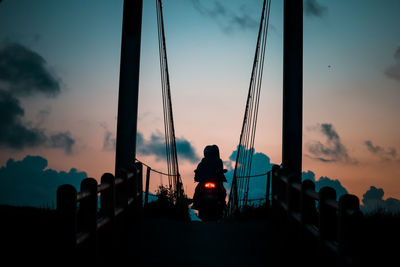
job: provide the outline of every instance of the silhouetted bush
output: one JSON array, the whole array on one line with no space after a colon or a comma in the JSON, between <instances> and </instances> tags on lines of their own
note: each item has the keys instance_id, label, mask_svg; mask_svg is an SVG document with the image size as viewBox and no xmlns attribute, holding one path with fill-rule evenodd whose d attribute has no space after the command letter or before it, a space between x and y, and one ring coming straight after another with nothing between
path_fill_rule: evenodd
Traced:
<instances>
[{"instance_id":1,"label":"silhouetted bush","mask_svg":"<svg viewBox=\"0 0 400 267\"><path fill-rule=\"evenodd\" d=\"M151 202L145 207L144 212L145 216L151 218L164 218L175 219L190 220L189 212L188 207L188 199L185 194L181 199L177 200L175 194L173 190L160 184L156 194L158 200Z\"/></svg>"}]
</instances>

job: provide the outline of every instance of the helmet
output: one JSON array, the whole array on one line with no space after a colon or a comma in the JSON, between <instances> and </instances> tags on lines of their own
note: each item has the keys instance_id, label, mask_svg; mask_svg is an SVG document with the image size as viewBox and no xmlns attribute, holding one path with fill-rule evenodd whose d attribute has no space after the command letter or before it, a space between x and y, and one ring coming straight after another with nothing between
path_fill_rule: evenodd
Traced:
<instances>
[{"instance_id":1,"label":"helmet","mask_svg":"<svg viewBox=\"0 0 400 267\"><path fill-rule=\"evenodd\" d=\"M204 152L204 157L208 158L211 157L218 158L220 157L219 150L218 146L216 145L207 145L205 148L203 154Z\"/></svg>"}]
</instances>

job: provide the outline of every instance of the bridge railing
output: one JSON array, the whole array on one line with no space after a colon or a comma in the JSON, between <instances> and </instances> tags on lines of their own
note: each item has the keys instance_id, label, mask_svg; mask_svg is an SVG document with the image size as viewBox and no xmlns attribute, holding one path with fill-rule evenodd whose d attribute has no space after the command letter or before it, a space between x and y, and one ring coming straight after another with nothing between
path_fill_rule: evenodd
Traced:
<instances>
[{"instance_id":1,"label":"bridge railing","mask_svg":"<svg viewBox=\"0 0 400 267\"><path fill-rule=\"evenodd\" d=\"M330 187L323 187L317 193L315 190L315 183L310 180L305 180L301 183L301 178L286 174L278 165L274 165L268 176L272 178L268 186L267 195L270 191L270 196L267 197L267 202L271 201L272 207L283 211L287 218L299 225L303 233L312 237L317 242L317 246L321 255L336 255L335 259L338 259L337 265L344 266L352 265L357 259L357 253L359 237L358 230L360 226L362 215L359 204L359 200L355 195L347 194L340 197L339 201L336 200L336 190Z\"/></svg>"},{"instance_id":2,"label":"bridge railing","mask_svg":"<svg viewBox=\"0 0 400 267\"><path fill-rule=\"evenodd\" d=\"M59 187L57 191L57 210L60 221L59 237L61 253L69 256L71 260L79 250L85 258L92 262L96 262L99 256L100 246L105 245L109 247L127 247L128 239L127 221L138 215L138 210L143 206L142 173L143 167L141 163L135 163L131 170L122 170L117 177L110 173L106 173L102 175L100 185L94 178L86 178L81 182L80 193L72 185L66 184ZM121 237L118 241L117 235Z\"/></svg>"}]
</instances>

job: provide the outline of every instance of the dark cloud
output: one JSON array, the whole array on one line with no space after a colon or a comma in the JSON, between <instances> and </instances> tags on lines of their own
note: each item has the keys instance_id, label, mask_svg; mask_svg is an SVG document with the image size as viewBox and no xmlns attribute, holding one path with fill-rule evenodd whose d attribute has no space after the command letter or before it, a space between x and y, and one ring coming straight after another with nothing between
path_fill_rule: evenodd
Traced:
<instances>
[{"instance_id":1,"label":"dark cloud","mask_svg":"<svg viewBox=\"0 0 400 267\"><path fill-rule=\"evenodd\" d=\"M306 172L302 172L302 181L307 180L311 180L311 181L315 182L315 173L309 170Z\"/></svg>"},{"instance_id":2,"label":"dark cloud","mask_svg":"<svg viewBox=\"0 0 400 267\"><path fill-rule=\"evenodd\" d=\"M394 54L395 64L394 64L385 70L385 72L384 72L386 76L399 82L400 82L400 46L399 46Z\"/></svg>"},{"instance_id":3,"label":"dark cloud","mask_svg":"<svg viewBox=\"0 0 400 267\"><path fill-rule=\"evenodd\" d=\"M315 129L323 134L327 139L326 143L322 144L321 142L317 141L308 145L308 150L311 155L310 157L314 159L318 160L322 162L340 162L350 164L355 164L358 162L349 156L346 147L342 144L339 136L332 124L326 124L318 124Z\"/></svg>"},{"instance_id":4,"label":"dark cloud","mask_svg":"<svg viewBox=\"0 0 400 267\"><path fill-rule=\"evenodd\" d=\"M255 152L254 148L252 148L248 151L253 154L252 159L252 166L251 170L250 175L255 175L267 173L269 171L270 171L273 165L270 160L270 159L267 155L263 153ZM251 178L250 177L249 188L249 199L254 199L265 198L266 194L266 185L267 175ZM238 149L234 150L228 160L224 162L225 167L227 167L229 171L225 175L227 179L228 183L225 187L226 187L229 195L229 193L232 182L234 171L234 165L236 160Z\"/></svg>"},{"instance_id":5,"label":"dark cloud","mask_svg":"<svg viewBox=\"0 0 400 267\"><path fill-rule=\"evenodd\" d=\"M21 119L24 115L24 111L20 104L18 100L9 93L5 91L0 90L0 129L1 127L0 136L0 146L5 147L16 149L22 149L26 147L33 147L41 145L45 143L47 138L44 132L40 129L30 128L23 123Z\"/></svg>"},{"instance_id":6,"label":"dark cloud","mask_svg":"<svg viewBox=\"0 0 400 267\"><path fill-rule=\"evenodd\" d=\"M19 101L18 97L28 97L34 94L42 93L47 96L56 96L60 91L60 84L57 78L47 69L46 62L42 56L20 44L13 43L4 45L0 50L0 147L20 150L29 147L35 147L42 146L52 148L63 149L67 154L71 154L73 146L76 142L68 131L49 135L45 133L45 129L31 126L32 123L23 122L25 112ZM44 120L48 115L50 111L48 110L41 110L38 115L38 124L42 124Z\"/></svg>"},{"instance_id":7,"label":"dark cloud","mask_svg":"<svg viewBox=\"0 0 400 267\"><path fill-rule=\"evenodd\" d=\"M184 159L191 161L189 162L195 163L199 161L200 159L196 152L194 148L188 140L184 138L177 138L176 141L177 150L178 156L179 156Z\"/></svg>"},{"instance_id":8,"label":"dark cloud","mask_svg":"<svg viewBox=\"0 0 400 267\"><path fill-rule=\"evenodd\" d=\"M192 0L192 3L196 10L201 14L205 16L208 16L212 18L215 18L219 16L225 16L227 15L227 11L225 7L218 1L214 1L212 7L207 7L201 3L200 2L202 1L198 0Z\"/></svg>"},{"instance_id":9,"label":"dark cloud","mask_svg":"<svg viewBox=\"0 0 400 267\"><path fill-rule=\"evenodd\" d=\"M155 134L151 134L150 140L146 140L141 133L137 133L137 153L145 155L151 155L155 156L157 160L166 160L166 149L165 140L163 135L159 133ZM176 147L179 159L187 160L193 163L198 162L199 158L194 148L189 141L184 138L176 138Z\"/></svg>"},{"instance_id":10,"label":"dark cloud","mask_svg":"<svg viewBox=\"0 0 400 267\"><path fill-rule=\"evenodd\" d=\"M321 17L327 13L327 7L324 6L318 3L317 0L306 0L304 3L304 11L307 16L310 16Z\"/></svg>"},{"instance_id":11,"label":"dark cloud","mask_svg":"<svg viewBox=\"0 0 400 267\"><path fill-rule=\"evenodd\" d=\"M339 180L328 178L330 177L321 177L316 181L315 177L315 173L310 170L302 173L302 180L308 179L313 181L316 186L317 193L322 187L329 186L335 189L337 193L337 200L341 196L348 193L348 192L341 184ZM253 153L253 157L251 175L263 174L271 170L273 165L267 155L263 153L255 153L253 148L249 151ZM264 198L266 195L266 180L267 176L261 176L259 177L250 178L249 193L249 199L253 199ZM237 154L237 148L230 156L228 161L224 162L228 168L232 166L233 168L235 163ZM228 185L226 186L229 192L232 181L234 170L235 169L231 168L225 175L228 181Z\"/></svg>"},{"instance_id":12,"label":"dark cloud","mask_svg":"<svg viewBox=\"0 0 400 267\"><path fill-rule=\"evenodd\" d=\"M48 164L47 160L45 158L38 156L26 156L23 160L17 161L10 159L7 161L6 166L0 167L0 203L4 204L20 206L43 206L51 204L55 204L56 198L56 192L59 185L66 184L71 184L79 190L80 182L88 175L84 172L78 172L75 168L71 168L69 172L61 171L57 171L50 169L46 169Z\"/></svg>"},{"instance_id":13,"label":"dark cloud","mask_svg":"<svg viewBox=\"0 0 400 267\"><path fill-rule=\"evenodd\" d=\"M192 0L192 3L195 9L203 16L211 18L216 21L223 31L227 33L232 31L236 29L244 30L251 29L257 29L259 22L255 19L245 12L245 6L243 5L239 11L235 12L229 10L225 4L223 4L219 1L213 1L211 5L204 4L204 2L197 0Z\"/></svg>"},{"instance_id":14,"label":"dark cloud","mask_svg":"<svg viewBox=\"0 0 400 267\"><path fill-rule=\"evenodd\" d=\"M362 203L364 204L362 207L363 211L374 211L378 208L387 212L396 213L400 213L400 200L393 198L389 198L385 200L382 199L384 194L383 189L378 189L372 185L371 187L363 196ZM337 201L338 199L345 194L349 194L347 190L338 179L333 179L322 175L317 181L313 171L309 170L306 172L302 172L302 181L307 180L314 181L316 192L319 192L321 188L328 186L336 190ZM263 153L254 153L254 149L251 149L253 156L251 175L262 174L270 171L273 165L267 155ZM262 176L258 177L250 178L250 182L249 199L260 198L264 198L266 194L266 176ZM224 165L230 170L225 175L228 181L225 185L229 194L230 189L232 182L234 170L234 166L237 154L237 149L232 153L227 161L224 161Z\"/></svg>"},{"instance_id":15,"label":"dark cloud","mask_svg":"<svg viewBox=\"0 0 400 267\"><path fill-rule=\"evenodd\" d=\"M104 130L103 150L106 151L115 151L116 147L116 138L112 136L114 135L112 133L108 128L105 122L101 123L100 124L100 125Z\"/></svg>"},{"instance_id":16,"label":"dark cloud","mask_svg":"<svg viewBox=\"0 0 400 267\"><path fill-rule=\"evenodd\" d=\"M315 173L309 170L307 172L303 172L302 175L302 181L306 180L310 180L314 182L315 184L315 188L316 192L319 192L321 188L328 186L333 188L336 190L336 194L337 200L343 195L348 193L348 191L341 184L339 180L330 178L325 176L322 176L316 181L315 177Z\"/></svg>"},{"instance_id":17,"label":"dark cloud","mask_svg":"<svg viewBox=\"0 0 400 267\"><path fill-rule=\"evenodd\" d=\"M374 186L371 186L370 188L363 196L362 202L365 204L366 204L366 202L373 200L382 200L384 195L384 193L383 189L379 188L379 189Z\"/></svg>"},{"instance_id":18,"label":"dark cloud","mask_svg":"<svg viewBox=\"0 0 400 267\"><path fill-rule=\"evenodd\" d=\"M10 92L4 91L0 89L0 147L20 150L29 147L34 147L43 146L53 148L62 148L67 154L71 153L75 141L68 132L57 133L52 135L47 135L43 129L31 127L22 121L24 114L24 110L20 105L19 100L13 96Z\"/></svg>"},{"instance_id":19,"label":"dark cloud","mask_svg":"<svg viewBox=\"0 0 400 267\"><path fill-rule=\"evenodd\" d=\"M49 107L39 110L36 116L36 122L35 120L36 125L41 125L46 121L49 116L51 112L51 111L50 107Z\"/></svg>"},{"instance_id":20,"label":"dark cloud","mask_svg":"<svg viewBox=\"0 0 400 267\"><path fill-rule=\"evenodd\" d=\"M391 161L396 159L397 157L397 152L395 148L391 148L385 149L377 145L376 146L369 140L368 140L364 142L364 143L368 150L370 152L381 159L383 161Z\"/></svg>"},{"instance_id":21,"label":"dark cloud","mask_svg":"<svg viewBox=\"0 0 400 267\"><path fill-rule=\"evenodd\" d=\"M11 91L14 96L28 96L38 92L45 94L47 96L54 96L60 93L60 81L50 71L45 60L42 56L35 52L20 44L13 43L7 44L0 50L0 81L5 84L7 89Z\"/></svg>"},{"instance_id":22,"label":"dark cloud","mask_svg":"<svg viewBox=\"0 0 400 267\"><path fill-rule=\"evenodd\" d=\"M59 148L64 149L67 154L71 154L72 152L73 145L75 144L75 140L71 137L71 135L69 131L65 132L63 132L52 135L48 138L50 148Z\"/></svg>"},{"instance_id":23,"label":"dark cloud","mask_svg":"<svg viewBox=\"0 0 400 267\"><path fill-rule=\"evenodd\" d=\"M154 133L150 136L150 140L147 140L144 138L142 133L138 132L136 138L136 149L138 154L147 155L151 155L155 156L157 160L166 160L166 149L165 140L164 136L160 133L154 134ZM184 160L187 160L193 163L198 162L199 158L194 148L189 141L184 138L176 138L176 145L177 149L178 157ZM103 143L103 150L108 151L115 151L116 145L116 139L112 133L103 122L100 127L103 127L105 131Z\"/></svg>"},{"instance_id":24,"label":"dark cloud","mask_svg":"<svg viewBox=\"0 0 400 267\"><path fill-rule=\"evenodd\" d=\"M372 213L378 211L383 211L383 212L399 214L400 212L400 200L393 198L389 198L385 200L383 198L384 194L384 190L381 188L376 188L375 186L371 186L370 188L363 196L362 202L363 204L362 208L364 212L368 213Z\"/></svg>"}]
</instances>

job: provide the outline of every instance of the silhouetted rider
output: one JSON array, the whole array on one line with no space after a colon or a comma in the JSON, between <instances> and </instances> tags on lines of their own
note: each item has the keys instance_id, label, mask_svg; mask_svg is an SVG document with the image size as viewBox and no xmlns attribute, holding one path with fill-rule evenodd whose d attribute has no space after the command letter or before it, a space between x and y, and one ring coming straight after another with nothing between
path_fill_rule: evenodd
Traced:
<instances>
[{"instance_id":1,"label":"silhouetted rider","mask_svg":"<svg viewBox=\"0 0 400 267\"><path fill-rule=\"evenodd\" d=\"M223 182L227 182L226 178L224 174L223 162L220 158L219 149L217 145L207 145L204 150L204 157L198 165L195 171L195 175L194 180L200 183L196 187L195 192L193 197L194 203L193 207L195 208L200 193L199 190L201 187L202 182L209 181L214 181L218 189L220 198L224 201L226 196L226 191L223 185Z\"/></svg>"},{"instance_id":2,"label":"silhouetted rider","mask_svg":"<svg viewBox=\"0 0 400 267\"><path fill-rule=\"evenodd\" d=\"M195 176L194 178L195 182L201 182L205 179L213 179L217 182L225 182L227 181L224 174L223 163L220 158L219 149L217 145L207 145L204 150L204 157L198 165L195 171Z\"/></svg>"}]
</instances>

